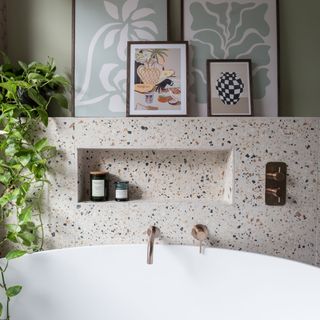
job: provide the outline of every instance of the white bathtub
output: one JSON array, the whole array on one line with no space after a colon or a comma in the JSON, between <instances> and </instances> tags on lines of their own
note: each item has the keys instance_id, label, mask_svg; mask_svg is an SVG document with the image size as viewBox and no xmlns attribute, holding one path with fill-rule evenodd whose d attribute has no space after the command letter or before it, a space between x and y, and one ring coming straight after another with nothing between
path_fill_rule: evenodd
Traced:
<instances>
[{"instance_id":1,"label":"white bathtub","mask_svg":"<svg viewBox=\"0 0 320 320\"><path fill-rule=\"evenodd\" d=\"M155 245L154 265L146 265L146 245L120 245L78 248L50 251L27 256L12 263L9 274L9 285L23 284L23 292L12 300L12 320L190 320L200 319L231 320L320 320L320 269L302 264L265 256L247 253L216 249L206 249L204 255L200 255L197 247Z\"/></svg>"}]
</instances>

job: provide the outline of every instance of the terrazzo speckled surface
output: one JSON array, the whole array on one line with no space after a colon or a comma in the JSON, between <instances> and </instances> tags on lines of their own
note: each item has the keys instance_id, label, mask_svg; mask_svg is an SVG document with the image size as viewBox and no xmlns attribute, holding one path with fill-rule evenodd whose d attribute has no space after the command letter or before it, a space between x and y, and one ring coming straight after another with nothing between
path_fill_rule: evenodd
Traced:
<instances>
[{"instance_id":1,"label":"terrazzo speckled surface","mask_svg":"<svg viewBox=\"0 0 320 320\"><path fill-rule=\"evenodd\" d=\"M51 142L60 149L59 155L52 163L52 169L55 174L51 176L52 186L48 189L46 203L46 249L101 244L130 243L140 243L146 241L145 231L150 224L157 224L162 232L161 242L172 244L192 244L191 229L194 224L199 223L207 224L210 231L210 238L207 244L217 247L263 253L287 258L312 264L318 264L317 227L319 215L319 119L315 118L284 119L280 118L244 118L240 119L226 118L195 118L163 119L159 118L111 119L94 119L52 118L47 133ZM93 149L129 149L132 153L142 149L159 150L170 149L213 152L232 152L231 163L233 175L229 175L226 183L234 185L232 204L207 198L182 200L175 196L170 199L143 199L122 203L111 202L101 203L78 202L78 188L77 155L78 149ZM265 164L270 161L282 161L288 163L288 197L286 207L269 207L264 205ZM146 166L145 173L154 173Z\"/></svg>"},{"instance_id":2,"label":"terrazzo speckled surface","mask_svg":"<svg viewBox=\"0 0 320 320\"><path fill-rule=\"evenodd\" d=\"M130 200L185 200L194 199L231 202L233 174L229 159L231 156L231 151L221 151L175 150L165 149L157 150L123 149L125 150L111 149L104 150L98 149L77 149L78 159L79 195L80 201L89 201L90 171L104 171L108 172L109 189L109 199L114 199L114 183L117 181L130 181L129 188Z\"/></svg>"}]
</instances>

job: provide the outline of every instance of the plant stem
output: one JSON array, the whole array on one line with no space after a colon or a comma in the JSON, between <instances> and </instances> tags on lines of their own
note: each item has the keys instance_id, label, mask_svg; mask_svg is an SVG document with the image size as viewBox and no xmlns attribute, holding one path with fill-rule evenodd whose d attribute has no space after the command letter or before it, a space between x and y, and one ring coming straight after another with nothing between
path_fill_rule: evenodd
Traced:
<instances>
[{"instance_id":1,"label":"plant stem","mask_svg":"<svg viewBox=\"0 0 320 320\"><path fill-rule=\"evenodd\" d=\"M5 292L7 291L7 287L5 277L5 273L7 269L8 265L8 261L4 270L1 266L0 268L2 283L1 287L3 288ZM10 299L7 295L6 304L6 320L10 320Z\"/></svg>"}]
</instances>

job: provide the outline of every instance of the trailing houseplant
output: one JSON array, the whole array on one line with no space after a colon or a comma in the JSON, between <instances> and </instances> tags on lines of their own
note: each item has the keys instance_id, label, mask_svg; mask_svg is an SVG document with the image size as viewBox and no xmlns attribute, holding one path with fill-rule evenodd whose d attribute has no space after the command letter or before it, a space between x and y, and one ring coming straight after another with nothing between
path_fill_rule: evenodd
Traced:
<instances>
[{"instance_id":1,"label":"trailing houseplant","mask_svg":"<svg viewBox=\"0 0 320 320\"><path fill-rule=\"evenodd\" d=\"M70 85L66 78L56 74L56 66L51 58L46 64L35 62L28 64L20 62L16 65L12 64L5 54L1 53L3 62L0 66L0 227L4 230L0 240L1 250L7 252L0 265L0 288L4 293L5 301L0 304L0 319L5 312L6 320L10 320L10 300L21 292L22 287L18 285L8 286L6 282L6 274L10 260L18 258L26 254L41 250L43 246L43 226L41 214L41 196L47 182L48 161L55 156L56 150L54 146L49 145L48 140L42 137L37 137L36 132L42 126L48 126L48 107L54 100L58 106L67 108L68 104L65 94L65 89Z\"/></svg>"}]
</instances>

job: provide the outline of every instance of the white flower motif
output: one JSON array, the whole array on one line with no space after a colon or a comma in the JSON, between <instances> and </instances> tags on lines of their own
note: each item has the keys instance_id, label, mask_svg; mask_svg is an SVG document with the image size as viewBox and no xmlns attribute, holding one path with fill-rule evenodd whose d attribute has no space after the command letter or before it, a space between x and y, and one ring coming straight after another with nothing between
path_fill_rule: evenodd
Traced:
<instances>
[{"instance_id":1,"label":"white flower motif","mask_svg":"<svg viewBox=\"0 0 320 320\"><path fill-rule=\"evenodd\" d=\"M155 40L155 36L159 33L158 29L154 22L147 19L156 12L149 8L139 8L140 0L127 0L123 5L119 4L114 4L117 2L104 1L104 7L108 16L109 23L101 27L94 35L89 46L86 66L85 77L81 90L76 96L76 102L78 106L83 105L92 105L105 99L109 98L108 104L111 111L118 112L123 111L120 106L125 107L125 87L126 73L125 64L127 56L127 41L150 41ZM104 37L103 46L105 50L116 47L117 55L122 62L118 64L105 64L101 67L99 77L101 84L105 91L104 94L89 100L85 100L92 78L93 60L93 58L96 47L102 36Z\"/></svg>"},{"instance_id":2,"label":"white flower motif","mask_svg":"<svg viewBox=\"0 0 320 320\"><path fill-rule=\"evenodd\" d=\"M158 30L156 26L152 21L144 20L138 20L143 18L144 19L153 14L155 14L154 10L147 8L138 9L139 0L127 0L123 6L121 11L118 7L109 1L104 1L105 8L109 16L115 20L114 22L120 24L105 36L104 49L108 48L112 46L117 36L119 35L120 39L118 43L117 50L119 57L122 61L126 61L126 46L129 39L135 40L139 39L140 40L151 41L155 39L154 34L158 34ZM130 33L129 30L133 30Z\"/></svg>"},{"instance_id":3,"label":"white flower motif","mask_svg":"<svg viewBox=\"0 0 320 320\"><path fill-rule=\"evenodd\" d=\"M140 50L138 51L137 49L135 56L135 61L141 63L141 64L145 64L149 59L150 61L151 55L151 51L144 50Z\"/></svg>"}]
</instances>

